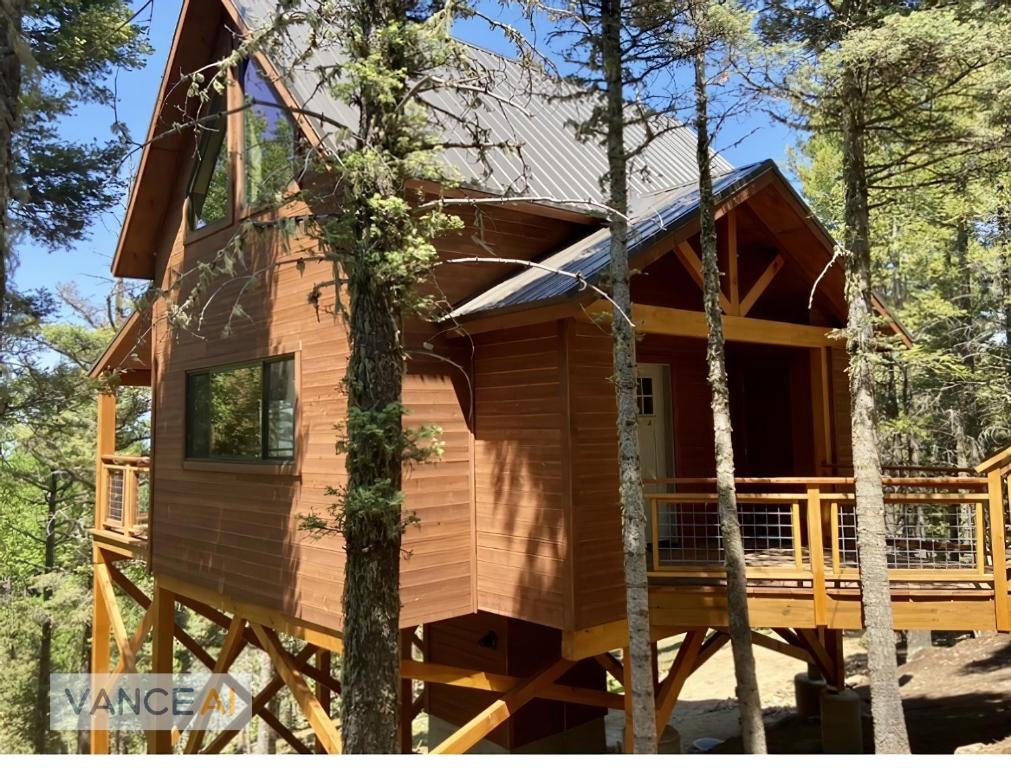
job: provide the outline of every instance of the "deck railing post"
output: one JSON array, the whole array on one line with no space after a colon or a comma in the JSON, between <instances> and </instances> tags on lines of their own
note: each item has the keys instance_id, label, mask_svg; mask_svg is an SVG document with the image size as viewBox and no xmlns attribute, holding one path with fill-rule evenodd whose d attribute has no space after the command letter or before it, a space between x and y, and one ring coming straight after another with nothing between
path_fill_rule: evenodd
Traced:
<instances>
[{"instance_id":1,"label":"deck railing post","mask_svg":"<svg viewBox=\"0 0 1011 768\"><path fill-rule=\"evenodd\" d=\"M827 626L827 599L822 526L822 510L821 491L819 486L813 484L807 486L807 510L809 555L811 567L815 624L818 626Z\"/></svg>"},{"instance_id":2,"label":"deck railing post","mask_svg":"<svg viewBox=\"0 0 1011 768\"><path fill-rule=\"evenodd\" d=\"M991 555L993 567L996 629L1005 632L1011 630L1011 616L1009 616L1009 605L1004 511L1005 501L1001 465L990 470L987 476Z\"/></svg>"},{"instance_id":3,"label":"deck railing post","mask_svg":"<svg viewBox=\"0 0 1011 768\"><path fill-rule=\"evenodd\" d=\"M104 526L108 502L108 482L103 457L115 452L116 408L116 398L114 394L102 392L98 395L96 425L96 432L95 519L94 527L100 529Z\"/></svg>"}]
</instances>

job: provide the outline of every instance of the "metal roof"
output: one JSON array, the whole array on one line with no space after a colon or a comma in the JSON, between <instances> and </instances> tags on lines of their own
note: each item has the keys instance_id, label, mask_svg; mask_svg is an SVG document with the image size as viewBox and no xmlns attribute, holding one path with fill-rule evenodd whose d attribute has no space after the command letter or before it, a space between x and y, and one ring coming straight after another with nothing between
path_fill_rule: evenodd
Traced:
<instances>
[{"instance_id":1,"label":"metal roof","mask_svg":"<svg viewBox=\"0 0 1011 768\"><path fill-rule=\"evenodd\" d=\"M609 266L610 231L605 227L540 262L540 267L528 267L499 283L451 312L445 319L458 319L476 314L544 301L579 292L582 280L593 283ZM641 199L630 213L628 248L631 257L697 216L699 209L699 194L696 180ZM714 176L713 188L719 202L750 184L766 172L777 171L771 159ZM580 277L566 275L552 270L560 270Z\"/></svg>"},{"instance_id":2,"label":"metal roof","mask_svg":"<svg viewBox=\"0 0 1011 768\"><path fill-rule=\"evenodd\" d=\"M483 72L482 79L492 81L494 96L467 96L447 90L427 92L426 97L433 107L432 118L437 120L440 112L465 119L466 131L458 121L443 122L443 141L468 143L474 126L482 130L486 144L509 143L520 149L489 149L483 158L471 150L448 149L444 157L460 175L460 185L496 193L548 197L563 201L605 201L600 182L607 168L606 149L597 141L583 142L576 138L574 126L590 119L596 102L570 82L532 72L517 61L471 46L468 63ZM303 109L326 115L328 121L309 119L326 143L339 152L338 132L329 120L351 127L358 123L354 108L336 98L320 81L319 71L329 71L341 63L341 41L316 38L310 43L307 27L291 27L286 39L270 55L292 95ZM629 193L632 200L698 180L695 132L682 125L657 116L650 128L657 136L635 159L629 174ZM231 0L251 30L261 27L272 18L277 6L274 0ZM640 146L645 137L645 126L631 125L625 132L629 148ZM728 173L734 167L717 154L713 163L715 173Z\"/></svg>"}]
</instances>

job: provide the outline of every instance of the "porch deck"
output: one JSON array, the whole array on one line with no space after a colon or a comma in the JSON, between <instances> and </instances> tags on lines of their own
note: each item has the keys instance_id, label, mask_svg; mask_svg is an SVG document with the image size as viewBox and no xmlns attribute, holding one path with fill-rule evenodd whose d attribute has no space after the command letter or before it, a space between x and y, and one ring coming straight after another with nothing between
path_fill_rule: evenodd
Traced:
<instances>
[{"instance_id":1,"label":"porch deck","mask_svg":"<svg viewBox=\"0 0 1011 768\"><path fill-rule=\"evenodd\" d=\"M897 628L978 629L1011 630L1008 587L1011 553L1008 549L1008 476L1011 471L1011 452L1006 451L972 471L932 477L924 474L885 477L886 552ZM755 626L799 626L853 628L860 627L860 579L853 477L737 477L738 505ZM725 600L713 599L725 589L724 551L713 478L668 478L651 482L645 495L651 527L650 580L653 593L654 624L681 623L701 610L714 627L725 621Z\"/></svg>"}]
</instances>

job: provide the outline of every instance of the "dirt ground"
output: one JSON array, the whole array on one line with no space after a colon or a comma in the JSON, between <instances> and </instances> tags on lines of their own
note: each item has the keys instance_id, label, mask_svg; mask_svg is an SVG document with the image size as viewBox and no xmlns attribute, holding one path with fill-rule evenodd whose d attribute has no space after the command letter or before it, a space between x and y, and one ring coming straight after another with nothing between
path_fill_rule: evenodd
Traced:
<instances>
[{"instance_id":1,"label":"dirt ground","mask_svg":"<svg viewBox=\"0 0 1011 768\"><path fill-rule=\"evenodd\" d=\"M1011 638L1006 635L964 639L949 647L933 647L900 667L900 681L912 751L921 754L982 753L1011 754ZM708 737L724 740L717 752L740 752L736 704L733 698L733 677L731 652L727 646L690 678L669 723L680 731L683 750L688 752L699 738ZM756 647L756 664L765 716L770 753L820 753L820 723L799 720L794 710L793 676L807 667L803 662ZM860 636L848 636L843 640L847 663L847 684L854 687L864 699L864 731L866 751L871 751L872 735L866 680L866 659ZM622 737L623 722L618 712L608 716L608 740L616 745ZM674 650L670 648L661 660L669 660Z\"/></svg>"}]
</instances>

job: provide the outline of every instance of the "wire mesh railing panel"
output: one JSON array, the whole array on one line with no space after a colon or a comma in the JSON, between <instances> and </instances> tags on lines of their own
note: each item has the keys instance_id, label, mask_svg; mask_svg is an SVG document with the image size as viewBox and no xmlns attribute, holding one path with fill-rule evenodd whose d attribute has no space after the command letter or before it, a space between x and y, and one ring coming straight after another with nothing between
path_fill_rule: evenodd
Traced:
<instances>
[{"instance_id":1,"label":"wire mesh railing panel","mask_svg":"<svg viewBox=\"0 0 1011 768\"><path fill-rule=\"evenodd\" d=\"M716 501L686 501L656 500L657 552L660 566L692 564L722 564L725 558L724 539ZM795 517L793 505L789 503L748 503L739 503L738 514L747 565L752 566L792 566L795 562L794 527Z\"/></svg>"},{"instance_id":2,"label":"wire mesh railing panel","mask_svg":"<svg viewBox=\"0 0 1011 768\"><path fill-rule=\"evenodd\" d=\"M108 488L108 502L106 512L106 516L107 520L118 523L122 523L123 519L125 503L125 497L124 470L115 468L107 468Z\"/></svg>"},{"instance_id":3,"label":"wire mesh railing panel","mask_svg":"<svg viewBox=\"0 0 1011 768\"><path fill-rule=\"evenodd\" d=\"M982 505L973 503L959 504L953 503L912 504L890 503L885 506L885 537L887 566L893 570L968 570L979 569L982 544ZM842 569L859 568L857 521L855 507L850 503L839 506L838 535L839 564Z\"/></svg>"}]
</instances>

